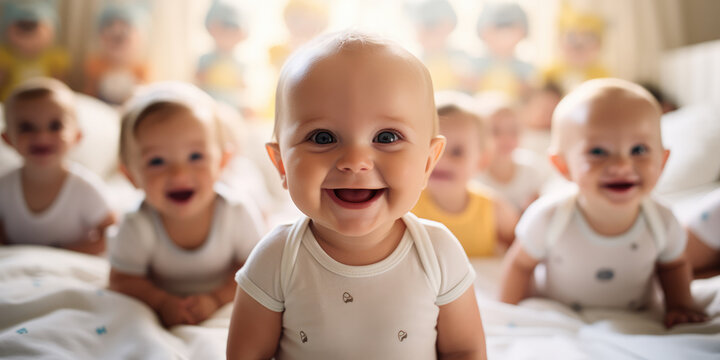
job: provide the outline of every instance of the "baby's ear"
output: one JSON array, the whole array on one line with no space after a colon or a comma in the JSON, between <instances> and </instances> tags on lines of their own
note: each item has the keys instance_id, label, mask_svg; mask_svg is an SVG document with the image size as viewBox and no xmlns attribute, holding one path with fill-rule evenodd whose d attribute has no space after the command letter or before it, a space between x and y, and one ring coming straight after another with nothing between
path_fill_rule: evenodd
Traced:
<instances>
[{"instance_id":1,"label":"baby's ear","mask_svg":"<svg viewBox=\"0 0 720 360\"><path fill-rule=\"evenodd\" d=\"M82 131L78 129L76 132L76 134L74 144L75 145L79 144L81 140L82 140L84 135Z\"/></svg>"},{"instance_id":2,"label":"baby's ear","mask_svg":"<svg viewBox=\"0 0 720 360\"><path fill-rule=\"evenodd\" d=\"M490 163L491 161L492 155L490 150L489 149L485 149L481 154L478 161L477 166L477 171L481 171L486 169Z\"/></svg>"},{"instance_id":3,"label":"baby's ear","mask_svg":"<svg viewBox=\"0 0 720 360\"><path fill-rule=\"evenodd\" d=\"M221 151L220 156L221 154L220 163L220 169L223 170L225 169L235 155L235 146L231 144L227 144L221 148Z\"/></svg>"},{"instance_id":4,"label":"baby's ear","mask_svg":"<svg viewBox=\"0 0 720 360\"><path fill-rule=\"evenodd\" d=\"M670 150L668 149L663 149L663 157L662 164L662 168L663 170L666 164L670 154Z\"/></svg>"},{"instance_id":5,"label":"baby's ear","mask_svg":"<svg viewBox=\"0 0 720 360\"><path fill-rule=\"evenodd\" d=\"M119 164L118 166L120 171L131 183L135 188L139 188L138 184L137 184L128 168L123 164Z\"/></svg>"},{"instance_id":6,"label":"baby's ear","mask_svg":"<svg viewBox=\"0 0 720 360\"><path fill-rule=\"evenodd\" d=\"M8 146L13 147L13 146L7 133L8 132L2 132L1 136L3 140Z\"/></svg>"},{"instance_id":7,"label":"baby's ear","mask_svg":"<svg viewBox=\"0 0 720 360\"><path fill-rule=\"evenodd\" d=\"M282 160L278 142L270 142L265 145L268 154L273 164L276 168L280 176L283 188L288 189L286 174Z\"/></svg>"},{"instance_id":8,"label":"baby's ear","mask_svg":"<svg viewBox=\"0 0 720 360\"><path fill-rule=\"evenodd\" d=\"M560 154L556 153L552 153L548 156L550 161L558 172L566 179L570 181L570 176L566 161L564 157Z\"/></svg>"},{"instance_id":9,"label":"baby's ear","mask_svg":"<svg viewBox=\"0 0 720 360\"><path fill-rule=\"evenodd\" d=\"M431 139L430 150L427 161L426 165L425 174L425 178L426 182L438 161L441 157L444 151L446 143L446 139L443 135L439 135Z\"/></svg>"}]
</instances>

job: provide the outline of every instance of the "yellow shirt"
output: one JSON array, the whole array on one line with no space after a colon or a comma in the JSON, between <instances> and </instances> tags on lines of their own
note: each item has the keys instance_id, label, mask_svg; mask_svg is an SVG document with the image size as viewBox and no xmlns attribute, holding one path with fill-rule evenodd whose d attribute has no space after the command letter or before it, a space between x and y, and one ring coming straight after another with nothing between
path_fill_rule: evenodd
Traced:
<instances>
[{"instance_id":1,"label":"yellow shirt","mask_svg":"<svg viewBox=\"0 0 720 360\"><path fill-rule=\"evenodd\" d=\"M468 256L490 256L494 255L497 242L494 208L494 201L477 189L469 189L469 203L461 213L450 213L440 209L426 190L422 192L420 198L412 211L416 216L443 223L458 238Z\"/></svg>"},{"instance_id":2,"label":"yellow shirt","mask_svg":"<svg viewBox=\"0 0 720 360\"><path fill-rule=\"evenodd\" d=\"M24 59L17 57L10 49L5 46L0 46L0 71L5 71L7 77L6 82L4 87L0 89L0 100L4 100L13 88L29 78L41 76L50 77L60 76L66 71L69 65L69 59L67 54L60 48L50 48L35 58L31 59Z\"/></svg>"}]
</instances>

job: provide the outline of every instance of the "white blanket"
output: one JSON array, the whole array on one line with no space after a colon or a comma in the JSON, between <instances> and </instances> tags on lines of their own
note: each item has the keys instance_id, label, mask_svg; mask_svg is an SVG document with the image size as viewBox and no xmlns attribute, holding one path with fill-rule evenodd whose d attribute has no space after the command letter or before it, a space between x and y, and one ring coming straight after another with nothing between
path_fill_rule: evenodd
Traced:
<instances>
[{"instance_id":1,"label":"white blanket","mask_svg":"<svg viewBox=\"0 0 720 360\"><path fill-rule=\"evenodd\" d=\"M0 359L23 359L49 358L56 359L222 359L225 355L225 346L231 306L224 306L215 316L199 326L179 326L165 330L148 307L136 300L105 289L109 267L105 259L50 248L26 246L0 247ZM660 323L661 313L656 309L638 313L593 310L577 313L562 305L544 299L529 299L517 307L494 301L499 275L499 259L472 260L478 275L475 285L487 337L489 359L720 359L720 277L693 282L693 295L712 317L710 322L697 325L682 325L666 331Z\"/></svg>"}]
</instances>

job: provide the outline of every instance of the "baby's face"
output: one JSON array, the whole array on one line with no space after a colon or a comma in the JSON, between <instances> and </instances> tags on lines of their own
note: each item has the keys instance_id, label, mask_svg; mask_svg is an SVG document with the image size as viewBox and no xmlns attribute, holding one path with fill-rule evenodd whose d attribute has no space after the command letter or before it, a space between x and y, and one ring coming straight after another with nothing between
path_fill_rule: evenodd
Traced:
<instances>
[{"instance_id":1,"label":"baby's face","mask_svg":"<svg viewBox=\"0 0 720 360\"><path fill-rule=\"evenodd\" d=\"M52 95L28 99L16 100L13 106L12 118L8 122L7 127L3 136L8 144L15 148L18 153L23 157L26 165L39 167L56 166L61 164L69 149L80 140L81 135L75 121L58 100Z\"/></svg>"},{"instance_id":2,"label":"baby's face","mask_svg":"<svg viewBox=\"0 0 720 360\"><path fill-rule=\"evenodd\" d=\"M447 142L445 151L431 175L428 186L443 192L451 192L466 191L467 182L478 172L483 149L479 140L479 130L473 118L466 114L455 112L442 117L440 121L440 133L445 137Z\"/></svg>"},{"instance_id":3,"label":"baby's face","mask_svg":"<svg viewBox=\"0 0 720 360\"><path fill-rule=\"evenodd\" d=\"M213 186L218 177L225 160L210 124L195 117L193 113L184 109L164 109L151 113L140 122L134 132L135 144L129 149L129 176L135 185L144 190L147 202L155 208L164 218L185 219L201 214L209 208L215 197Z\"/></svg>"},{"instance_id":4,"label":"baby's face","mask_svg":"<svg viewBox=\"0 0 720 360\"><path fill-rule=\"evenodd\" d=\"M363 236L394 222L414 206L434 164L432 146L437 156L442 151L443 139L432 135L434 113L431 86L422 75L421 70L408 64L407 60L383 51L362 50L358 52L336 54L319 60L301 74L289 80L286 88L278 144L268 145L284 183L297 207L312 219L315 226L346 236Z\"/></svg>"},{"instance_id":5,"label":"baby's face","mask_svg":"<svg viewBox=\"0 0 720 360\"><path fill-rule=\"evenodd\" d=\"M512 110L506 109L497 112L490 117L490 124L494 148L494 153L500 156L506 157L511 156L513 151L517 148L519 139L520 127L519 121L515 113Z\"/></svg>"},{"instance_id":6,"label":"baby's face","mask_svg":"<svg viewBox=\"0 0 720 360\"><path fill-rule=\"evenodd\" d=\"M581 196L590 204L621 206L638 206L643 197L649 194L657 182L669 153L662 147L659 121L660 113L649 102L643 99L608 96L585 105L579 112L587 111L586 117L574 123L566 123L563 131L569 131L564 153L567 164L568 178L579 186Z\"/></svg>"}]
</instances>

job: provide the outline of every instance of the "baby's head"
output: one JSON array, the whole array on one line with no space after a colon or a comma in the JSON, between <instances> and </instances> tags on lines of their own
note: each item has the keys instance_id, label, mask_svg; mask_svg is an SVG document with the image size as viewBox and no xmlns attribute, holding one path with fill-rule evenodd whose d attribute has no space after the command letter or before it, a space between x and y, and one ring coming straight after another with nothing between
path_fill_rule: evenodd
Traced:
<instances>
[{"instance_id":1,"label":"baby's head","mask_svg":"<svg viewBox=\"0 0 720 360\"><path fill-rule=\"evenodd\" d=\"M661 109L652 95L640 86L624 80L607 78L587 81L565 97L558 105L553 115L551 149L551 160L560 173L579 186L580 193L586 200L619 205L636 204L654 188L669 154L662 146L660 125Z\"/></svg>"},{"instance_id":2,"label":"baby's head","mask_svg":"<svg viewBox=\"0 0 720 360\"><path fill-rule=\"evenodd\" d=\"M442 192L448 191L466 191L466 187L469 181L484 165L488 155L487 151L490 143L489 131L484 119L479 114L478 103L471 97L462 93L451 91L437 93L437 110L439 117L439 130L441 135L445 137L447 142L445 151L432 174L428 186Z\"/></svg>"},{"instance_id":3,"label":"baby's head","mask_svg":"<svg viewBox=\"0 0 720 360\"><path fill-rule=\"evenodd\" d=\"M500 92L489 92L481 94L477 99L480 115L487 120L488 132L492 140L491 152L493 157L500 159L510 159L514 150L518 147L520 133L522 128L515 105L511 99L504 93Z\"/></svg>"},{"instance_id":4,"label":"baby's head","mask_svg":"<svg viewBox=\"0 0 720 360\"><path fill-rule=\"evenodd\" d=\"M348 236L361 236L397 220L414 206L436 161L442 152L444 141L437 133L437 121L431 80L426 68L419 60L398 45L383 39L356 32L343 32L319 38L295 53L285 65L280 76L276 97L275 142L267 144L268 152L293 200L299 209L313 219L314 224Z\"/></svg>"},{"instance_id":5,"label":"baby's head","mask_svg":"<svg viewBox=\"0 0 720 360\"><path fill-rule=\"evenodd\" d=\"M82 136L76 118L74 93L64 84L58 80L47 78L31 78L13 89L4 104L5 127L2 136L6 143L12 147L23 157L26 166L56 166L61 164L69 149L79 142Z\"/></svg>"},{"instance_id":6,"label":"baby's head","mask_svg":"<svg viewBox=\"0 0 720 360\"><path fill-rule=\"evenodd\" d=\"M196 215L211 205L215 197L213 186L230 157L221 123L217 116L214 101L206 94L192 85L176 82L155 83L140 89L125 105L121 124L120 157L122 170L135 186L144 190L147 202L165 216L174 216L180 218Z\"/></svg>"},{"instance_id":7,"label":"baby's head","mask_svg":"<svg viewBox=\"0 0 720 360\"><path fill-rule=\"evenodd\" d=\"M246 39L249 29L247 15L243 9L237 2L225 0L213 0L205 19L205 25L207 30L214 40L217 48L221 51L229 52L233 50L236 45Z\"/></svg>"},{"instance_id":8,"label":"baby's head","mask_svg":"<svg viewBox=\"0 0 720 360\"><path fill-rule=\"evenodd\" d=\"M451 4L446 0L421 0L407 3L406 7L416 30L417 39L426 50L443 50L446 45L447 39L457 25L457 15Z\"/></svg>"}]
</instances>

